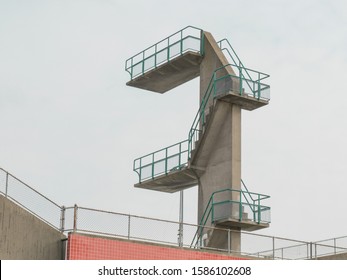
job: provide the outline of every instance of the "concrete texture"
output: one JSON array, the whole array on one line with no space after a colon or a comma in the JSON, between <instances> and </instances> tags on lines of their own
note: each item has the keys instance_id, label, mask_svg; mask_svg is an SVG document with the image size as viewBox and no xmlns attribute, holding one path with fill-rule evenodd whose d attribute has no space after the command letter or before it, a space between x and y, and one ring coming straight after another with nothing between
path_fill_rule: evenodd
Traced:
<instances>
[{"instance_id":1,"label":"concrete texture","mask_svg":"<svg viewBox=\"0 0 347 280\"><path fill-rule=\"evenodd\" d=\"M213 111L214 116L210 120L209 129L205 130L203 137L204 147L200 148L200 153L196 154L195 159L198 164L200 155L205 160L206 166L198 166L205 168L205 172L199 177L198 204L198 221L200 221L207 206L212 193L219 190L230 188L237 190L241 190L241 107L236 104L229 103L211 99L206 107L207 110L210 106L216 106ZM224 65L229 64L223 53L210 33L204 31L205 39L205 45L204 58L200 66L200 103L204 97L214 71ZM210 241L207 241L209 247L219 248L223 249L228 248L230 242L231 250L240 251L241 243L240 233L233 231L229 237L225 236L225 231L214 231L209 237ZM219 75L235 74L231 67L225 67L223 70L218 72ZM229 199L238 200L239 193L228 193L224 199ZM205 226L214 226L210 218ZM240 227L237 226L230 229L239 231Z\"/></svg>"},{"instance_id":2,"label":"concrete texture","mask_svg":"<svg viewBox=\"0 0 347 280\"><path fill-rule=\"evenodd\" d=\"M20 259L25 260L59 260L64 258L63 249L63 244L61 240L65 238L63 234L45 223L36 217L13 202L1 195L0 196L0 259L16 260Z\"/></svg>"},{"instance_id":3,"label":"concrete texture","mask_svg":"<svg viewBox=\"0 0 347 280\"><path fill-rule=\"evenodd\" d=\"M325 256L323 257L319 257L315 259L319 260L347 260L347 253L337 253L339 254Z\"/></svg>"}]
</instances>

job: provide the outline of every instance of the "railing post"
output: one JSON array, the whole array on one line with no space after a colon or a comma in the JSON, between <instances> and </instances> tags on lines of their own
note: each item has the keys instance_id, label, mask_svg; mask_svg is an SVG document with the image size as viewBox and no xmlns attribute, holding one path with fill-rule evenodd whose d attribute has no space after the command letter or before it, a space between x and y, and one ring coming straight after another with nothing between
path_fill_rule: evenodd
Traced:
<instances>
[{"instance_id":1,"label":"railing post","mask_svg":"<svg viewBox=\"0 0 347 280\"><path fill-rule=\"evenodd\" d=\"M182 148L181 150L182 141L179 145L179 170L181 170L181 152Z\"/></svg>"},{"instance_id":2,"label":"railing post","mask_svg":"<svg viewBox=\"0 0 347 280\"><path fill-rule=\"evenodd\" d=\"M152 180L154 177L154 152L152 155Z\"/></svg>"},{"instance_id":3,"label":"railing post","mask_svg":"<svg viewBox=\"0 0 347 280\"><path fill-rule=\"evenodd\" d=\"M260 223L261 219L261 214L260 209L261 211L260 198L260 194L258 194L258 225Z\"/></svg>"},{"instance_id":4,"label":"railing post","mask_svg":"<svg viewBox=\"0 0 347 280\"><path fill-rule=\"evenodd\" d=\"M272 250L273 252L272 251L273 257L272 259L275 259L275 238L273 235L272 240L272 248L273 248ZM283 251L282 254L283 256Z\"/></svg>"},{"instance_id":5,"label":"railing post","mask_svg":"<svg viewBox=\"0 0 347 280\"><path fill-rule=\"evenodd\" d=\"M168 37L168 38L167 42L168 40L167 53L167 60L169 63L170 59L170 37Z\"/></svg>"},{"instance_id":6,"label":"railing post","mask_svg":"<svg viewBox=\"0 0 347 280\"><path fill-rule=\"evenodd\" d=\"M165 174L167 174L167 167L168 153L168 148L166 148L165 151Z\"/></svg>"},{"instance_id":7,"label":"railing post","mask_svg":"<svg viewBox=\"0 0 347 280\"><path fill-rule=\"evenodd\" d=\"M133 56L131 59L131 81L133 78Z\"/></svg>"},{"instance_id":8,"label":"railing post","mask_svg":"<svg viewBox=\"0 0 347 280\"><path fill-rule=\"evenodd\" d=\"M183 211L184 201L184 194L182 189L180 192L180 202L179 217L179 221L178 238L178 246L181 247L183 246L183 217L184 209Z\"/></svg>"},{"instance_id":9,"label":"railing post","mask_svg":"<svg viewBox=\"0 0 347 280\"><path fill-rule=\"evenodd\" d=\"M139 183L141 183L142 179L142 158L140 158L140 170L139 175L140 179L139 177Z\"/></svg>"},{"instance_id":10,"label":"railing post","mask_svg":"<svg viewBox=\"0 0 347 280\"><path fill-rule=\"evenodd\" d=\"M128 241L130 239L130 235L131 223L131 217L132 216L128 215Z\"/></svg>"},{"instance_id":11,"label":"railing post","mask_svg":"<svg viewBox=\"0 0 347 280\"><path fill-rule=\"evenodd\" d=\"M62 206L61 209L60 225L60 231L63 233L65 229L65 213L66 209L65 206Z\"/></svg>"},{"instance_id":12,"label":"railing post","mask_svg":"<svg viewBox=\"0 0 347 280\"><path fill-rule=\"evenodd\" d=\"M334 238L334 254L336 254L337 253L336 248L336 238Z\"/></svg>"},{"instance_id":13,"label":"railing post","mask_svg":"<svg viewBox=\"0 0 347 280\"><path fill-rule=\"evenodd\" d=\"M199 225L200 234L198 236L198 240L200 244L199 247L200 249L202 246L202 238L204 227L203 227Z\"/></svg>"},{"instance_id":14,"label":"railing post","mask_svg":"<svg viewBox=\"0 0 347 280\"><path fill-rule=\"evenodd\" d=\"M183 31L180 32L181 37L180 42L180 53L182 56L183 50Z\"/></svg>"},{"instance_id":15,"label":"railing post","mask_svg":"<svg viewBox=\"0 0 347 280\"><path fill-rule=\"evenodd\" d=\"M191 156L190 157L191 147L191 130L190 128L188 139L188 160L190 160Z\"/></svg>"},{"instance_id":16,"label":"railing post","mask_svg":"<svg viewBox=\"0 0 347 280\"><path fill-rule=\"evenodd\" d=\"M240 90L239 88L240 92L240 96L242 96L242 73L241 62L239 65L239 86Z\"/></svg>"},{"instance_id":17,"label":"railing post","mask_svg":"<svg viewBox=\"0 0 347 280\"><path fill-rule=\"evenodd\" d=\"M213 97L212 99L216 97L216 82L217 78L216 76L216 72L214 72L213 77L213 82L212 86L213 88ZM204 113L205 111L206 105L209 98L207 99L204 109ZM211 95L207 96L209 97Z\"/></svg>"},{"instance_id":18,"label":"railing post","mask_svg":"<svg viewBox=\"0 0 347 280\"><path fill-rule=\"evenodd\" d=\"M240 197L239 200L239 221L242 221L242 194L240 190L239 197Z\"/></svg>"},{"instance_id":19,"label":"railing post","mask_svg":"<svg viewBox=\"0 0 347 280\"><path fill-rule=\"evenodd\" d=\"M143 50L143 54L142 67L142 75L144 74L144 70L145 66L144 68L145 64L145 53Z\"/></svg>"},{"instance_id":20,"label":"railing post","mask_svg":"<svg viewBox=\"0 0 347 280\"><path fill-rule=\"evenodd\" d=\"M73 232L76 232L77 228L77 219L78 207L76 203L74 206L74 215L73 228Z\"/></svg>"},{"instance_id":21,"label":"railing post","mask_svg":"<svg viewBox=\"0 0 347 280\"><path fill-rule=\"evenodd\" d=\"M257 92L258 96L257 98L259 101L260 97L260 91L261 93L260 86L260 82L258 79L257 85L258 83L258 88Z\"/></svg>"},{"instance_id":22,"label":"railing post","mask_svg":"<svg viewBox=\"0 0 347 280\"><path fill-rule=\"evenodd\" d=\"M155 45L154 61L154 67L157 68L157 45Z\"/></svg>"},{"instance_id":23,"label":"railing post","mask_svg":"<svg viewBox=\"0 0 347 280\"><path fill-rule=\"evenodd\" d=\"M7 199L8 193L8 178L9 174L10 173L6 172L6 176L5 187L5 196Z\"/></svg>"},{"instance_id":24,"label":"railing post","mask_svg":"<svg viewBox=\"0 0 347 280\"><path fill-rule=\"evenodd\" d=\"M214 194L212 194L211 201L211 221L213 224L214 220Z\"/></svg>"},{"instance_id":25,"label":"railing post","mask_svg":"<svg viewBox=\"0 0 347 280\"><path fill-rule=\"evenodd\" d=\"M228 254L232 253L231 252L231 239L230 241L231 233L229 228L228 230Z\"/></svg>"}]
</instances>

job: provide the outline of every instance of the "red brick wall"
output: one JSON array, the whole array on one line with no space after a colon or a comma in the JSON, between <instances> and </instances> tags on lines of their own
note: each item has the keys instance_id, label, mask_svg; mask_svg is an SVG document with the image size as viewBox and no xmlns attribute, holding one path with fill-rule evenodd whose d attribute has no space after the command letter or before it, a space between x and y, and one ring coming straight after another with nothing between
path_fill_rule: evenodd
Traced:
<instances>
[{"instance_id":1,"label":"red brick wall","mask_svg":"<svg viewBox=\"0 0 347 280\"><path fill-rule=\"evenodd\" d=\"M106 238L95 236L70 233L68 237L67 254L67 259L72 260L215 260L246 259L244 258L234 257L216 253L202 252L197 250L187 249L183 249L166 246L155 245L132 241Z\"/></svg>"}]
</instances>

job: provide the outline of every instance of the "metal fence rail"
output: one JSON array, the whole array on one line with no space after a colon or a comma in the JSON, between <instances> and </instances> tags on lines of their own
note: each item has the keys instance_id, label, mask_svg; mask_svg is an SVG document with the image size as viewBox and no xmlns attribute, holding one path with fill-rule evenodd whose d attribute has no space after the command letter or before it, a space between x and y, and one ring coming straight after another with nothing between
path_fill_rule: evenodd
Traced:
<instances>
[{"instance_id":1,"label":"metal fence rail","mask_svg":"<svg viewBox=\"0 0 347 280\"><path fill-rule=\"evenodd\" d=\"M72 232L89 233L102 236L107 236L135 240L147 241L162 244L173 245L191 248L192 241L197 232L202 228L207 230L213 228L207 227L203 227L198 225L132 215L77 206L68 207L60 206L5 170L0 167L0 194L11 200L54 228L65 233ZM196 249L209 249L229 253L236 253L245 256L250 256L267 259L313 259L325 256L347 252L347 236L312 242L308 242L245 232L241 232L241 250L237 252L231 250L231 248L210 248L204 245L203 237ZM219 230L229 232L225 236L230 236L231 230L214 228L214 230ZM182 239L179 239L181 233ZM180 228L184 229L180 232Z\"/></svg>"},{"instance_id":2,"label":"metal fence rail","mask_svg":"<svg viewBox=\"0 0 347 280\"><path fill-rule=\"evenodd\" d=\"M133 166L133 170L138 174L139 178L139 183L147 179L153 179L157 176L164 174L168 174L169 172L179 170L186 166L188 162L188 139L149 154L141 157L134 160Z\"/></svg>"},{"instance_id":3,"label":"metal fence rail","mask_svg":"<svg viewBox=\"0 0 347 280\"><path fill-rule=\"evenodd\" d=\"M130 75L131 80L138 76L142 75L146 72L159 66L173 59L178 56L183 54L189 51L202 54L203 50L203 43L202 30L198 28L192 26L188 26L173 34L126 60L125 69Z\"/></svg>"},{"instance_id":4,"label":"metal fence rail","mask_svg":"<svg viewBox=\"0 0 347 280\"><path fill-rule=\"evenodd\" d=\"M34 215L54 228L59 230L63 229L64 218L63 217L64 208L37 191L33 188L22 181L13 175L1 168L0 169L0 192L7 198L11 200Z\"/></svg>"}]
</instances>

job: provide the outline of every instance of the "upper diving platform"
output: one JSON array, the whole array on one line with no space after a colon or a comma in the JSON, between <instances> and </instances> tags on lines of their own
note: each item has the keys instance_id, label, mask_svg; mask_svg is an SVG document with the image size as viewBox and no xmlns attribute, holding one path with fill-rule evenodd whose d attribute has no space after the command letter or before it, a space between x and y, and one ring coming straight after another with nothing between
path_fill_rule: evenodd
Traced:
<instances>
[{"instance_id":1,"label":"upper diving platform","mask_svg":"<svg viewBox=\"0 0 347 280\"><path fill-rule=\"evenodd\" d=\"M126 85L160 93L164 93L200 75L200 65L203 55L203 34L202 30L191 26L188 26L139 53L130 58L126 62L125 69L130 75L131 79Z\"/></svg>"}]
</instances>

